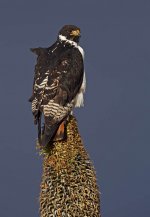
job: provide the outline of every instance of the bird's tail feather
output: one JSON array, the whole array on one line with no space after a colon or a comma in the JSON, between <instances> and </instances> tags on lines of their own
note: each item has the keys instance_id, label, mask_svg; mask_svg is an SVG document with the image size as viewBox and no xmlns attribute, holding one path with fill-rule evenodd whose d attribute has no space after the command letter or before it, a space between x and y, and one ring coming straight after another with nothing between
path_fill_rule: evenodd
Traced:
<instances>
[{"instance_id":1,"label":"bird's tail feather","mask_svg":"<svg viewBox=\"0 0 150 217\"><path fill-rule=\"evenodd\" d=\"M39 114L38 121L38 138L40 144L41 142L41 114Z\"/></svg>"},{"instance_id":2,"label":"bird's tail feather","mask_svg":"<svg viewBox=\"0 0 150 217\"><path fill-rule=\"evenodd\" d=\"M42 135L40 141L41 139L40 144L43 146L45 146L52 141L53 141L53 139L56 133L59 126L60 125L56 124L54 125L53 125L50 127L45 126L44 133Z\"/></svg>"},{"instance_id":3,"label":"bird's tail feather","mask_svg":"<svg viewBox=\"0 0 150 217\"><path fill-rule=\"evenodd\" d=\"M59 126L58 130L57 131L53 140L54 141L60 141L65 140L67 135L66 136L65 124L64 120Z\"/></svg>"},{"instance_id":4,"label":"bird's tail feather","mask_svg":"<svg viewBox=\"0 0 150 217\"><path fill-rule=\"evenodd\" d=\"M65 131L65 126L64 121L61 123L60 123L53 125L50 127L45 127L44 131L41 138L40 137L39 141L42 146L44 146L51 142L60 141L64 140L66 138Z\"/></svg>"}]
</instances>

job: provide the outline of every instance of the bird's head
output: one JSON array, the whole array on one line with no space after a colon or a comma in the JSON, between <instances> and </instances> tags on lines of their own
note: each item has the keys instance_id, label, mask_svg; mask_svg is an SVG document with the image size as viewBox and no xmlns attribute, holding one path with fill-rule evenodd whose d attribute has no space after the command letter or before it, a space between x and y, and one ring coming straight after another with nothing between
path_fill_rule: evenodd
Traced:
<instances>
[{"instance_id":1,"label":"bird's head","mask_svg":"<svg viewBox=\"0 0 150 217\"><path fill-rule=\"evenodd\" d=\"M76 26L72 25L66 25L64 26L63 26L59 32L59 38L63 37L67 39L68 40L74 41L74 42L78 43L81 35L80 34L80 28Z\"/></svg>"}]
</instances>

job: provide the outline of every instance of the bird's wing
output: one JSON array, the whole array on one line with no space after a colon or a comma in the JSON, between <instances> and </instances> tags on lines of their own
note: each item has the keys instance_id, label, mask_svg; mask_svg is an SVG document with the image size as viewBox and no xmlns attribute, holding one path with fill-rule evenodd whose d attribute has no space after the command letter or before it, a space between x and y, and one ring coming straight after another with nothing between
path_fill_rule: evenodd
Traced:
<instances>
[{"instance_id":1,"label":"bird's wing","mask_svg":"<svg viewBox=\"0 0 150 217\"><path fill-rule=\"evenodd\" d=\"M29 101L32 102L32 112L35 118L37 115L39 110L38 106L39 102L40 92L41 89L40 86L39 87L38 89L38 85L40 85L41 84L44 79L46 75L46 71L48 66L48 52L46 48L42 48L38 47L40 48L31 48L31 51L37 55L37 62L35 66L35 72L33 82L33 92L31 97L30 97ZM37 122L36 120L35 122Z\"/></svg>"},{"instance_id":2,"label":"bird's wing","mask_svg":"<svg viewBox=\"0 0 150 217\"><path fill-rule=\"evenodd\" d=\"M42 73L39 69L39 75L37 71L37 76L35 79L33 91L34 93L34 100L32 101L32 105L33 113L35 112L35 108L43 112L45 121L45 133L44 131L45 137L43 143L47 143L51 138L57 129L62 120L67 116L72 109L74 105L73 100L77 94L81 86L83 79L83 71L84 73L83 65L83 61L82 57L80 53L76 48L72 48L72 49L63 53L56 62L53 66L45 67L45 68L41 66Z\"/></svg>"},{"instance_id":3,"label":"bird's wing","mask_svg":"<svg viewBox=\"0 0 150 217\"><path fill-rule=\"evenodd\" d=\"M66 52L61 58L60 57L57 63L53 69L49 69L49 74L47 77L47 83L45 86L43 95L42 100L43 112L45 117L53 117L54 120L60 121L66 116L71 109L73 105L73 100L77 94L81 86L83 78L83 62L82 57L78 51L75 48L70 56L70 52ZM44 86L44 81L43 84Z\"/></svg>"}]
</instances>

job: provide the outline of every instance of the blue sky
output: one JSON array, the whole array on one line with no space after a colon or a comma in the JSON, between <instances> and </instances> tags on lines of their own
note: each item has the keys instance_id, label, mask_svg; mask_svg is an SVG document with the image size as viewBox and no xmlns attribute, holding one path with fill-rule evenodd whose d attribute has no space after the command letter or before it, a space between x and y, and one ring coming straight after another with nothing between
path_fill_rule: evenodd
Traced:
<instances>
[{"instance_id":1,"label":"blue sky","mask_svg":"<svg viewBox=\"0 0 150 217\"><path fill-rule=\"evenodd\" d=\"M150 2L145 0L128 0L124 1L114 0L73 1L69 0L61 1L41 1L37 0L25 1L20 0L8 1L1 0L0 25L1 29L0 52L1 77L0 82L1 104L1 111L0 116L1 124L0 128L1 134L0 158L1 180L0 190L1 194L0 205L0 216L5 217L11 216L15 217L38 216L38 203L39 187L42 170L42 161L35 148L35 140L37 133L33 123L30 105L27 100L31 96L35 56L29 51L29 47L48 46L55 42L59 29L66 24L73 24L80 27L82 32L81 45L85 51L85 64L87 79L87 89L85 99L85 107L75 111L79 126L86 148L89 153L97 171L97 177L101 190L101 204L103 217L142 217L149 217L150 209L149 205L150 191L149 187L150 179L150 162L149 158L150 146L150 135L149 131L150 115L150 60Z\"/></svg>"}]
</instances>

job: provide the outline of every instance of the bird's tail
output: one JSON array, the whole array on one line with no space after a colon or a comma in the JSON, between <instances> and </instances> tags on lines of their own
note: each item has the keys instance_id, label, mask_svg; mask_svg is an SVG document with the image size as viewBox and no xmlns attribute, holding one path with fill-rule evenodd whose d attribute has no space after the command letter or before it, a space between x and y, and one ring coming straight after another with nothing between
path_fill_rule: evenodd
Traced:
<instances>
[{"instance_id":1,"label":"bird's tail","mask_svg":"<svg viewBox=\"0 0 150 217\"><path fill-rule=\"evenodd\" d=\"M40 137L39 141L42 146L48 145L47 144L52 142L64 140L66 137L65 129L65 125L64 120L62 123L58 123L53 125L50 127L45 126L43 130L42 136Z\"/></svg>"},{"instance_id":2,"label":"bird's tail","mask_svg":"<svg viewBox=\"0 0 150 217\"><path fill-rule=\"evenodd\" d=\"M38 123L38 138L40 144L41 142L41 113L40 113L37 121Z\"/></svg>"}]
</instances>

